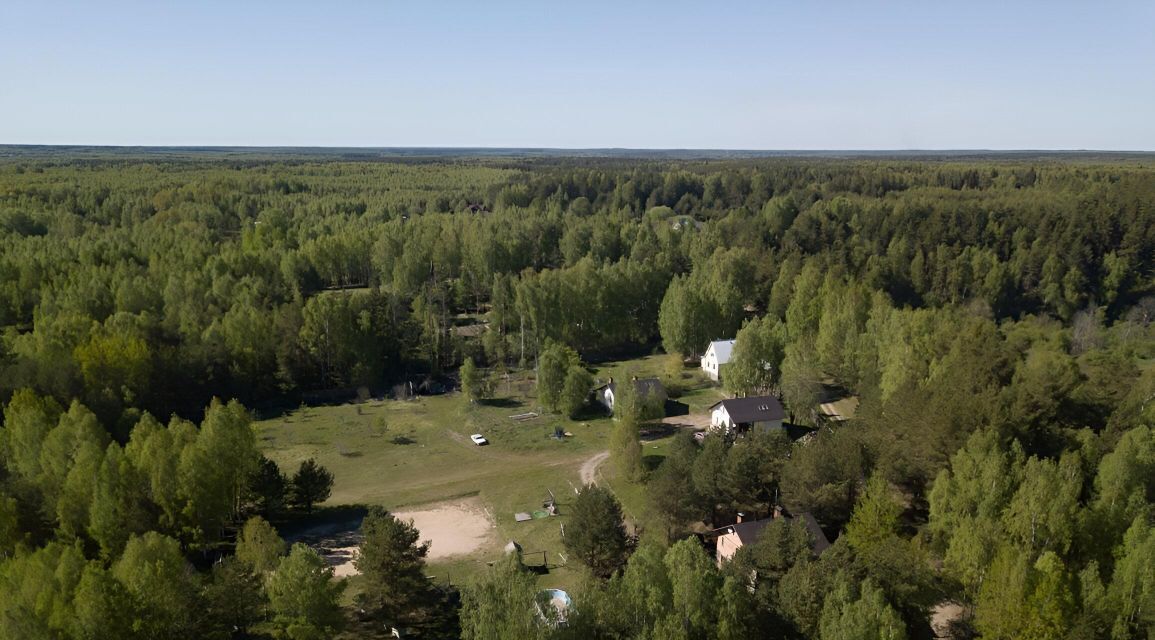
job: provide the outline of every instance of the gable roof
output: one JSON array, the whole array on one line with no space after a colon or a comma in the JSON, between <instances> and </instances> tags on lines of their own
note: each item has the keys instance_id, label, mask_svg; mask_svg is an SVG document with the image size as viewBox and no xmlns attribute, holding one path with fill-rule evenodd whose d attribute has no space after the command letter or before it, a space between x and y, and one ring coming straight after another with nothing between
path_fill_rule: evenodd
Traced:
<instances>
[{"instance_id":1,"label":"gable roof","mask_svg":"<svg viewBox=\"0 0 1155 640\"><path fill-rule=\"evenodd\" d=\"M813 515L809 512L804 512L795 518L795 520L800 520L811 535L813 542L813 549L816 554L820 554L832 545L831 544L818 524Z\"/></svg>"},{"instance_id":2,"label":"gable roof","mask_svg":"<svg viewBox=\"0 0 1155 640\"><path fill-rule=\"evenodd\" d=\"M727 340L719 340L713 341L708 345L707 352L713 350L719 365L728 363L731 358L733 348L736 341L734 338Z\"/></svg>"},{"instance_id":3,"label":"gable roof","mask_svg":"<svg viewBox=\"0 0 1155 640\"><path fill-rule=\"evenodd\" d=\"M719 406L723 406L733 422L737 424L770 421L783 420L786 415L781 403L773 396L752 396L754 397L736 398L723 400L710 407L713 409Z\"/></svg>"},{"instance_id":4,"label":"gable roof","mask_svg":"<svg viewBox=\"0 0 1155 640\"><path fill-rule=\"evenodd\" d=\"M754 544L768 525L774 522L778 518L766 518L761 520L738 523L721 528L722 535L735 535L743 545ZM798 523L805 527L812 539L812 549L816 555L823 553L831 544L811 513L805 512L797 516L791 516L784 513L781 517L784 521Z\"/></svg>"},{"instance_id":5,"label":"gable roof","mask_svg":"<svg viewBox=\"0 0 1155 640\"><path fill-rule=\"evenodd\" d=\"M772 517L767 519L737 523L726 528L726 533L736 535L743 545L753 544L761 534L764 528L773 521Z\"/></svg>"}]
</instances>

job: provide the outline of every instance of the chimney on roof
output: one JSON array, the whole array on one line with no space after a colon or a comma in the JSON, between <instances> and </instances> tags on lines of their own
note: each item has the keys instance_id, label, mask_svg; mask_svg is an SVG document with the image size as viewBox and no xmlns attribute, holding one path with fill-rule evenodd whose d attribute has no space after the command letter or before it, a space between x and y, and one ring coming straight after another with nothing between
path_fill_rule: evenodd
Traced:
<instances>
[{"instance_id":1,"label":"chimney on roof","mask_svg":"<svg viewBox=\"0 0 1155 640\"><path fill-rule=\"evenodd\" d=\"M737 512L736 523L738 523L739 524L744 522L745 516L744 512Z\"/></svg>"}]
</instances>

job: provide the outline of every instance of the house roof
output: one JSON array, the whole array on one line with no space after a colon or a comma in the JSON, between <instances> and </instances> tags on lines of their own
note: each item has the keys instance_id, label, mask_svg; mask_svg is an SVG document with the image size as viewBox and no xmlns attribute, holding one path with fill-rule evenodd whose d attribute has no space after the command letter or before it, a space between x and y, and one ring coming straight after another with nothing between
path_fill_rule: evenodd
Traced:
<instances>
[{"instance_id":1,"label":"house roof","mask_svg":"<svg viewBox=\"0 0 1155 640\"><path fill-rule=\"evenodd\" d=\"M828 548L831 544L828 540L812 514L808 512L804 512L795 518L801 521L811 535L813 540L813 549L816 554L820 554Z\"/></svg>"},{"instance_id":2,"label":"house roof","mask_svg":"<svg viewBox=\"0 0 1155 640\"><path fill-rule=\"evenodd\" d=\"M751 544L755 542L765 527L774 520L771 518L761 520L738 523L727 527L726 533L736 535L743 545Z\"/></svg>"},{"instance_id":3,"label":"house roof","mask_svg":"<svg viewBox=\"0 0 1155 640\"><path fill-rule=\"evenodd\" d=\"M729 363L735 342L734 338L728 340L720 340L712 341L708 346L707 353L712 349L714 352L719 365Z\"/></svg>"},{"instance_id":4,"label":"house roof","mask_svg":"<svg viewBox=\"0 0 1155 640\"><path fill-rule=\"evenodd\" d=\"M743 545L753 544L768 525L775 521L775 518L766 518L761 520L738 523L722 528L723 535L735 535ZM816 555L824 552L831 544L811 513L805 512L797 516L783 515L782 518L788 522L796 521L806 528L812 539L812 549Z\"/></svg>"},{"instance_id":5,"label":"house roof","mask_svg":"<svg viewBox=\"0 0 1155 640\"><path fill-rule=\"evenodd\" d=\"M671 225L674 229L680 229L692 226L694 229L702 229L703 223L688 215L679 215L670 219Z\"/></svg>"},{"instance_id":6,"label":"house roof","mask_svg":"<svg viewBox=\"0 0 1155 640\"><path fill-rule=\"evenodd\" d=\"M783 420L786 415L781 403L774 396L752 396L754 397L734 398L721 401L712 406L711 410L721 405L725 408L732 421L737 424L770 421Z\"/></svg>"},{"instance_id":7,"label":"house roof","mask_svg":"<svg viewBox=\"0 0 1155 640\"><path fill-rule=\"evenodd\" d=\"M844 421L853 418L859 403L856 397L850 396L819 404L816 411L820 415L831 421Z\"/></svg>"}]
</instances>

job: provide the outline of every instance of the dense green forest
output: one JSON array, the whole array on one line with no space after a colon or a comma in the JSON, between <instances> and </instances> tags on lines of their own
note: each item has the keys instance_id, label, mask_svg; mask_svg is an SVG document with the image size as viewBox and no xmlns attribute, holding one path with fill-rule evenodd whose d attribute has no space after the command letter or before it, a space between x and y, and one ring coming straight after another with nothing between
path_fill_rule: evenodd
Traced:
<instances>
[{"instance_id":1,"label":"dense green forest","mask_svg":"<svg viewBox=\"0 0 1155 640\"><path fill-rule=\"evenodd\" d=\"M325 499L323 470L301 468L291 479L259 456L249 412L381 393L429 381L456 386L458 368L506 371L570 366L662 350L692 360L715 338L738 337L728 391L778 394L795 423L809 425L823 391L836 387L861 399L856 417L796 444L779 437L679 439L659 467L634 470L665 530L592 553L590 580L566 625L545 624L528 611L534 585L516 566L500 566L456 596L423 585L417 535L384 512L370 515L362 561L371 587L357 596L362 615L425 622L428 634L471 637L744 638L926 638L932 608L947 600L962 605L959 638L1145 638L1155 633L1155 175L1144 159L801 159L451 158L345 162L304 159L16 159L0 162L0 544L0 638L330 637L353 615L314 553L300 545L287 554L263 519ZM835 545L814 558L805 531L784 521L719 569L690 531L732 523L738 511L765 514L776 506L814 514ZM618 538L611 495L591 522ZM622 410L618 426L634 444L640 416ZM456 328L476 321L489 325L478 339ZM591 379L574 375L578 397Z\"/></svg>"}]
</instances>

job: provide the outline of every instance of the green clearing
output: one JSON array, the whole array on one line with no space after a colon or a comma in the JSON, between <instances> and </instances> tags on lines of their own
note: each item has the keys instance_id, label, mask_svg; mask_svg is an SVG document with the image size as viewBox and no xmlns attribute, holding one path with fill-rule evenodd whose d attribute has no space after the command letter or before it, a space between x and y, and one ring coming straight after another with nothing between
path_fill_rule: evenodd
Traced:
<instances>
[{"instance_id":1,"label":"green clearing","mask_svg":"<svg viewBox=\"0 0 1155 640\"><path fill-rule=\"evenodd\" d=\"M301 409L285 416L257 423L258 438L266 454L286 470L293 470L302 460L313 457L334 473L334 489L327 505L379 505L395 510L478 495L498 526L493 540L477 553L430 565L430 573L441 579L457 580L485 562L496 559L507 540L517 540L527 552L548 550L550 564L558 564L561 549L559 521L564 521L565 506L579 480L580 464L605 448L611 423L606 417L586 423L576 423L553 416L518 423L507 416L527 411L526 407L507 400L502 406L470 405L457 393L408 401L383 401ZM562 517L516 523L513 513L540 509L549 489L556 494ZM549 437L558 424L575 435L560 442ZM482 433L491 441L489 446L476 446L468 439L471 433Z\"/></svg>"},{"instance_id":2,"label":"green clearing","mask_svg":"<svg viewBox=\"0 0 1155 640\"><path fill-rule=\"evenodd\" d=\"M334 474L334 489L326 506L380 505L392 510L406 510L477 495L496 522L495 536L476 553L430 562L429 572L439 581L461 582L501 554L502 547L511 539L522 545L527 565L541 564L541 551L546 551L550 571L539 578L543 587L577 588L580 568L559 566L563 552L560 530L580 479L581 465L607 448L613 420L600 414L576 421L552 414L520 422L509 416L536 410L535 398L524 392L526 383L498 384L498 398L471 406L459 393L423 397L410 401L376 400L355 404L307 407L255 423L261 450L290 474L305 459L313 457ZM600 465L599 474L619 497L628 520L646 529L645 487L619 479L610 460ZM661 375L661 356L601 365L597 376ZM698 412L722 396L714 387L704 387L690 374L684 382L695 386L679 399ZM539 510L550 489L556 497L560 516L516 523L514 512ZM644 453L651 468L658 464L672 438L644 441ZM483 433L491 444L477 447L468 439L472 433ZM574 435L561 440L551 438L557 426Z\"/></svg>"},{"instance_id":3,"label":"green clearing","mask_svg":"<svg viewBox=\"0 0 1155 640\"><path fill-rule=\"evenodd\" d=\"M679 372L679 379L675 381L676 385L671 385L670 373L667 369L668 355L652 355L636 359L603 363L593 368L595 378L605 381L611 377L618 381L635 377L660 377L669 389L671 399L688 405L691 414L707 414L710 406L727 397L719 386L707 380L696 366L682 368Z\"/></svg>"}]
</instances>

